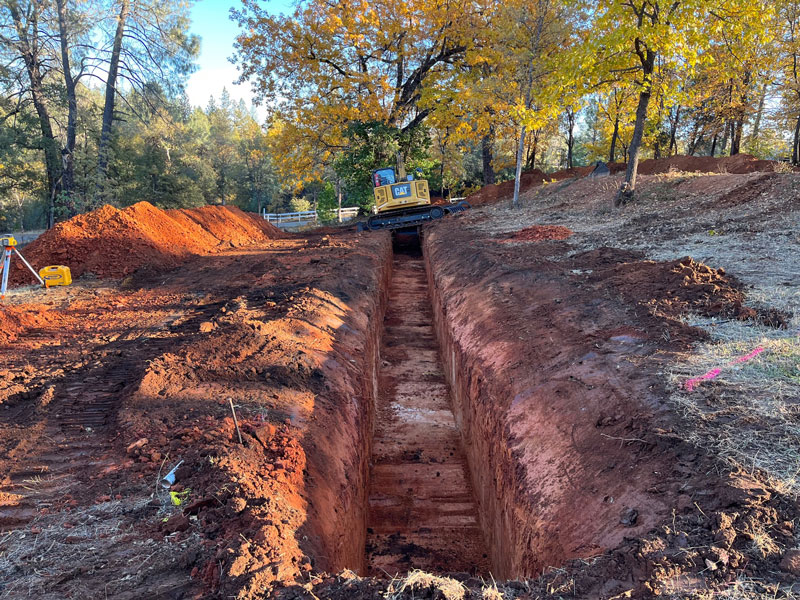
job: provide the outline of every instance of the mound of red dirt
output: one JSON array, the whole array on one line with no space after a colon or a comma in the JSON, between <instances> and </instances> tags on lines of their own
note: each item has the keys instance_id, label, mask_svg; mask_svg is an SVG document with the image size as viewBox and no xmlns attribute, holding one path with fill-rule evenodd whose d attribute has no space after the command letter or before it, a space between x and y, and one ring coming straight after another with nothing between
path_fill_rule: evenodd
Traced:
<instances>
[{"instance_id":1,"label":"mound of red dirt","mask_svg":"<svg viewBox=\"0 0 800 600\"><path fill-rule=\"evenodd\" d=\"M676 156L660 159L651 159L642 161L639 166L639 173L647 175L663 173L671 171L742 174L762 171L773 172L777 163L773 161L756 159L753 155L739 154L728 157L688 156ZM624 165L617 164L612 167L612 172L619 172L624 170Z\"/></svg>"},{"instance_id":2,"label":"mound of red dirt","mask_svg":"<svg viewBox=\"0 0 800 600\"><path fill-rule=\"evenodd\" d=\"M503 242L520 242L518 241L532 242L550 240L562 240L570 237L574 232L564 226L542 225L544 226L535 225L515 232L509 237L499 240Z\"/></svg>"},{"instance_id":3,"label":"mound of red dirt","mask_svg":"<svg viewBox=\"0 0 800 600\"><path fill-rule=\"evenodd\" d=\"M514 180L510 180L499 184L492 184L485 186L475 193L468 196L467 201L474 207L495 203L502 199L513 196L514 184ZM532 187L540 185L549 178L542 171L535 169L523 173L521 177L520 186L520 193L526 191Z\"/></svg>"},{"instance_id":4,"label":"mound of red dirt","mask_svg":"<svg viewBox=\"0 0 800 600\"><path fill-rule=\"evenodd\" d=\"M184 215L193 221L206 232L217 239L219 243L226 244L232 247L239 247L249 245L255 242L281 237L285 235L276 227L263 219L249 215L236 207L222 206L205 206L200 208L172 210L166 212L171 218L179 218L178 215Z\"/></svg>"},{"instance_id":5,"label":"mound of red dirt","mask_svg":"<svg viewBox=\"0 0 800 600\"><path fill-rule=\"evenodd\" d=\"M287 236L283 232L254 215L250 215L235 207L207 206L201 208L163 211L147 202L141 202L121 210L108 205L89 213L80 215L57 225L26 247L25 256L35 268L56 264L69 265L74 278L90 272L99 277L124 277L144 264L157 269L174 267L190 255L207 254L226 248L254 244ZM35 280L18 261L12 268L12 282L17 283L31 283Z\"/></svg>"},{"instance_id":6,"label":"mound of red dirt","mask_svg":"<svg viewBox=\"0 0 800 600\"><path fill-rule=\"evenodd\" d=\"M754 320L773 327L787 327L790 316L774 309L758 310L745 305L745 296L742 285L736 278L726 274L722 268L714 269L689 257L667 262L640 261L626 262L594 272L591 279L611 284L626 298L646 306L654 315L674 319L691 311L707 316L733 318L740 320Z\"/></svg>"}]
</instances>

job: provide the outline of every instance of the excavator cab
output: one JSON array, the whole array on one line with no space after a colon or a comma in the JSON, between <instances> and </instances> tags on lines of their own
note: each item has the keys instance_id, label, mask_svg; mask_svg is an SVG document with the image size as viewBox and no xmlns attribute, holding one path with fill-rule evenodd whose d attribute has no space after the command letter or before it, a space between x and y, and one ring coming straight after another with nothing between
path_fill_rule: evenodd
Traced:
<instances>
[{"instance_id":1,"label":"excavator cab","mask_svg":"<svg viewBox=\"0 0 800 600\"><path fill-rule=\"evenodd\" d=\"M390 168L383 168L385 169L380 169L373 172L373 184L375 188L396 183L396 177L394 169Z\"/></svg>"}]
</instances>

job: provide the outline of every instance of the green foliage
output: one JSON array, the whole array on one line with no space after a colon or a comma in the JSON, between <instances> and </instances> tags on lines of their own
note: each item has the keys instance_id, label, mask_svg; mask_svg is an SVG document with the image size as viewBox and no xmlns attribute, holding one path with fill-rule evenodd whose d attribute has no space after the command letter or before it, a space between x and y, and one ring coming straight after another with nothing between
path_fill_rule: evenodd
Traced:
<instances>
[{"instance_id":1,"label":"green foliage","mask_svg":"<svg viewBox=\"0 0 800 600\"><path fill-rule=\"evenodd\" d=\"M306 198L296 198L298 197L290 199L290 204L291 212L303 212L312 210L312 206L310 201Z\"/></svg>"},{"instance_id":2,"label":"green foliage","mask_svg":"<svg viewBox=\"0 0 800 600\"><path fill-rule=\"evenodd\" d=\"M674 130L678 153L730 154L734 133L741 150L766 158L800 157L800 77L793 67L800 58L800 0L727 0L716 3L694 0L509 1L502 3L432 3L421 0L378 1L354 10L349 4L304 0L296 4L290 16L276 16L248 0L235 15L244 27L238 42L238 61L260 95L275 102L267 131L242 102L234 102L226 92L203 109L192 108L180 89L197 55L197 40L188 33L188 1L131 0L113 122L105 200L122 207L145 199L166 208L226 203L251 211L279 212L317 207L323 220L335 218L340 190L343 206L373 207L372 171L403 163L408 173L428 180L432 194L461 195L482 183L486 147L497 183L513 178L521 129L526 131L520 162L546 170L564 167L565 131L559 131L559 115L572 106L576 116L573 162L577 165L608 159L612 146L617 162L633 155L634 131L642 136L642 156L667 155ZM26 26L41 35L37 58L42 71L41 94L55 132L48 140L33 101L31 75L23 70L21 34L12 26L10 3L0 3L0 23L7 28L0 52L7 66L0 73L0 229L38 228L46 224L51 196L47 167L65 149L68 115L67 88L52 1L17 3L43 18ZM87 86L102 76L120 3L110 2L68 2L68 48L76 81L74 184L70 194L54 195L56 218L95 208L98 201L98 145L105 90ZM633 128L641 91L653 93L644 118Z\"/></svg>"},{"instance_id":3,"label":"green foliage","mask_svg":"<svg viewBox=\"0 0 800 600\"><path fill-rule=\"evenodd\" d=\"M403 129L390 126L378 121L362 122L355 121L348 126L345 133L347 145L334 162L334 170L343 182L348 206L360 206L369 210L374 204L372 177L373 170L386 167L397 167L398 156L409 173L418 168L424 168L428 159L427 152L430 142L427 130L422 127Z\"/></svg>"},{"instance_id":4,"label":"green foliage","mask_svg":"<svg viewBox=\"0 0 800 600\"><path fill-rule=\"evenodd\" d=\"M338 199L335 188L332 183L326 181L323 186L318 198L317 206L318 218L324 223L329 223L337 220Z\"/></svg>"}]
</instances>

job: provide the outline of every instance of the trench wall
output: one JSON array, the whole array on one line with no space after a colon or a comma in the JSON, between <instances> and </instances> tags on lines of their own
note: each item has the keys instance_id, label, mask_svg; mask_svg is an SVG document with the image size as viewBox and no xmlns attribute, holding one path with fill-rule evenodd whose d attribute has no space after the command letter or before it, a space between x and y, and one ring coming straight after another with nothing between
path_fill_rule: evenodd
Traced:
<instances>
[{"instance_id":1,"label":"trench wall","mask_svg":"<svg viewBox=\"0 0 800 600\"><path fill-rule=\"evenodd\" d=\"M462 437L479 513L479 518L489 553L493 576L506 579L524 573L524 548L520 547L526 523L525 509L514 500L514 491L517 486L503 415L494 414L490 409L494 404L485 398L491 394L487 383L500 374L489 370L458 340L449 320L447 306L441 287L445 283L435 277L436 266L431 263L431 254L437 238L426 236L424 243L425 263L434 316L434 325L441 350L443 367L450 390L453 412Z\"/></svg>"},{"instance_id":2,"label":"trench wall","mask_svg":"<svg viewBox=\"0 0 800 600\"><path fill-rule=\"evenodd\" d=\"M531 246L517 260L490 239L475 239L476 231L465 231L455 222L425 228L423 248L436 328L457 424L460 429L494 577L507 579L537 575L550 566L558 566L572 558L590 558L620 545L625 538L645 534L670 514L657 490L665 466L655 445L620 443L623 438L640 438L651 420L643 401L650 393L635 361L627 360L631 352L645 352L644 342L619 336L621 324L632 319L625 309L598 299L596 292L580 293L561 263L539 256ZM625 525L623 516L631 509L637 518Z\"/></svg>"},{"instance_id":3,"label":"trench wall","mask_svg":"<svg viewBox=\"0 0 800 600\"><path fill-rule=\"evenodd\" d=\"M335 572L348 568L362 574L365 570L365 549L369 486L368 482L377 394L381 336L391 277L392 249L390 237L387 233L374 249L374 271L351 274L365 281L366 292L349 301L350 309L348 315L336 330L332 347L321 369L328 392L318 395L314 422L310 427L303 443L307 453L307 525L299 532L305 552L313 558L315 570Z\"/></svg>"}]
</instances>

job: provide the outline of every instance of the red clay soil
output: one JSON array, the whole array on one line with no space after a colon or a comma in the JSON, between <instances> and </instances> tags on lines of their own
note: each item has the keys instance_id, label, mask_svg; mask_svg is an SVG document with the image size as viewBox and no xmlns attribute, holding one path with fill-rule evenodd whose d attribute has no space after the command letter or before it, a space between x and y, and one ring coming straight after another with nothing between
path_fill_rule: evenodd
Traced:
<instances>
[{"instance_id":1,"label":"red clay soil","mask_svg":"<svg viewBox=\"0 0 800 600\"><path fill-rule=\"evenodd\" d=\"M162 526L164 533L190 531L204 540L191 571L194 580L219 597L256 598L276 584L304 579L311 570L363 569L366 522L366 486L374 399L383 279L388 276L388 237L370 236L357 243L353 236L343 242L320 237L319 248L294 245L295 260L280 260L291 270L277 277L278 265L250 259L215 268L221 278L235 272L240 295L224 304L215 317L199 324L200 335L180 353L167 353L152 361L119 416L126 443L135 445L130 451L143 477L152 478L165 456L185 460L172 491L191 490L188 507ZM228 399L234 402L243 442L239 445ZM188 285L191 275L181 275L181 282ZM340 276L351 271L359 277Z\"/></svg>"},{"instance_id":2,"label":"red clay soil","mask_svg":"<svg viewBox=\"0 0 800 600\"><path fill-rule=\"evenodd\" d=\"M99 209L58 224L26 247L23 254L36 269L49 265L65 265L71 268L73 279L90 272L99 277L124 277L144 265L154 269L162 269L176 266L189 256L213 253L225 248L255 244L286 237L286 234L257 216L248 214L235 207L209 206L192 209L162 211L147 202L141 202L121 210L107 204ZM17 260L12 269L13 283L34 283L31 274Z\"/></svg>"},{"instance_id":3,"label":"red clay soil","mask_svg":"<svg viewBox=\"0 0 800 600\"><path fill-rule=\"evenodd\" d=\"M501 200L512 196L514 188L514 181L510 180L502 183L486 185L476 192L468 196L466 199L472 207L476 207L493 204ZM524 172L521 177L520 186L520 193L532 188L540 185L547 180L548 176L537 168L533 170Z\"/></svg>"},{"instance_id":4,"label":"red clay soil","mask_svg":"<svg viewBox=\"0 0 800 600\"><path fill-rule=\"evenodd\" d=\"M461 424L495 577L545 574L538 592L570 584L570 593L582 598L625 593L641 597L679 589L681 579L699 578L701 588L756 574L791 582L791 574L780 570L781 554L761 555L750 552L754 536L763 534L783 547L792 547L794 532L787 522L800 516L798 505L748 475L715 476L714 458L670 435L677 418L661 411L665 396L657 355L665 350L683 349L702 335L673 318L687 306L717 315L745 314L735 282L722 273L690 261L659 263L642 261L632 253L609 249L566 258L569 247L564 241L514 246L482 243L481 233L454 222L444 222L428 230L424 244L434 286L434 308L457 419ZM472 248L469 261L462 260L464 247ZM564 570L546 571L552 565L562 565ZM585 560L598 557L588 568Z\"/></svg>"},{"instance_id":5,"label":"red clay soil","mask_svg":"<svg viewBox=\"0 0 800 600\"><path fill-rule=\"evenodd\" d=\"M36 535L50 547L46 572L6 568L11 564L0 561L0 595L23 588L36 597L259 597L276 582L302 580L310 570L364 569L367 500L366 492L380 325L390 254L388 235L342 235L335 239L320 237L272 241L264 247L191 258L179 270L135 277L136 290L120 290L59 304L56 294L77 286L50 291L62 323L41 329L18 326L15 343L0 347L0 417L0 531L0 554L36 562ZM172 490L184 503L176 508L157 480L180 459L184 461ZM234 402L243 444L239 443L228 398ZM37 310L37 305L21 305L13 312Z\"/></svg>"},{"instance_id":6,"label":"red clay soil","mask_svg":"<svg viewBox=\"0 0 800 600\"><path fill-rule=\"evenodd\" d=\"M673 171L708 173L719 173L742 174L756 172L774 172L778 162L767 160L760 160L751 155L745 154L738 154L733 156L725 157L691 156L676 156L659 159L649 159L642 161L639 166L639 173L646 175L658 174ZM622 172L625 168L624 164L613 165L612 172Z\"/></svg>"},{"instance_id":7,"label":"red clay soil","mask_svg":"<svg viewBox=\"0 0 800 600\"><path fill-rule=\"evenodd\" d=\"M34 328L46 326L56 326L61 316L51 307L39 303L21 308L13 306L3 306L0 310L0 345L15 341L19 335Z\"/></svg>"},{"instance_id":8,"label":"red clay soil","mask_svg":"<svg viewBox=\"0 0 800 600\"><path fill-rule=\"evenodd\" d=\"M774 172L779 163L767 160L760 160L748 154L740 154L730 157L673 156L668 158L643 160L639 163L638 174L651 175L675 171L705 173L720 173L741 174L757 172ZM536 169L522 173L520 193L549 181L558 181L586 177L594 170L594 165L563 170L548 174ZM513 197L514 181L510 180L499 184L486 185L477 192L467 197L467 201L473 206L489 205ZM623 173L628 165L624 163L612 163L608 165L612 175Z\"/></svg>"},{"instance_id":9,"label":"red clay soil","mask_svg":"<svg viewBox=\"0 0 800 600\"><path fill-rule=\"evenodd\" d=\"M515 232L504 238L501 238L497 241L506 242L534 242L546 240L565 240L574 233L569 229L563 226L545 225L534 225Z\"/></svg>"}]
</instances>

